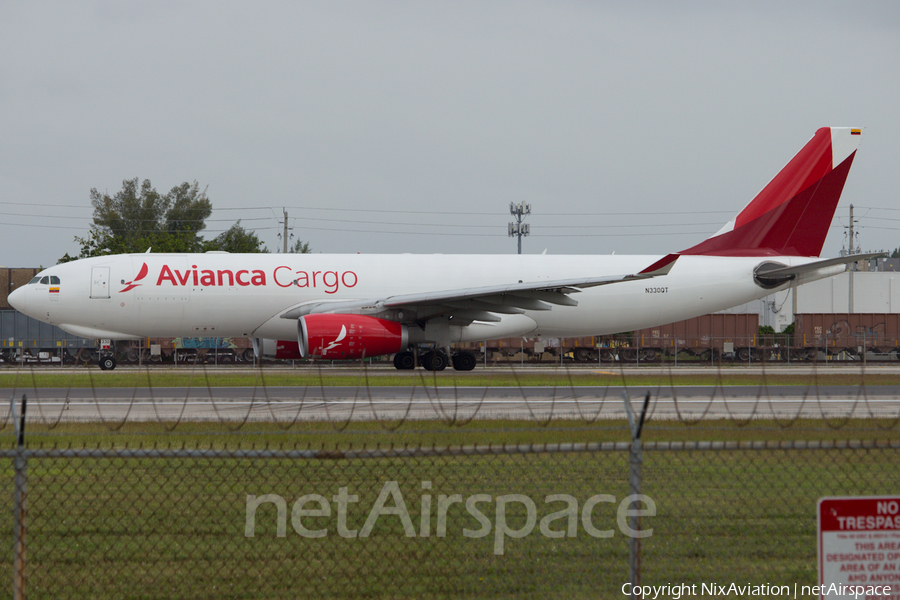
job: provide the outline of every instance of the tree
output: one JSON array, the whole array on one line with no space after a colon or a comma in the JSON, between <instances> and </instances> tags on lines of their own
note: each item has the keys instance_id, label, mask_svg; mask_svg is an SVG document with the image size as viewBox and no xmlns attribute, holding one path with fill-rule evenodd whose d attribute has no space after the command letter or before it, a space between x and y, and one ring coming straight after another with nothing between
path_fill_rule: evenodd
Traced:
<instances>
[{"instance_id":1,"label":"tree","mask_svg":"<svg viewBox=\"0 0 900 600\"><path fill-rule=\"evenodd\" d=\"M298 239L295 243L293 247L289 251L289 253L311 253L309 242L304 242Z\"/></svg>"},{"instance_id":2,"label":"tree","mask_svg":"<svg viewBox=\"0 0 900 600\"><path fill-rule=\"evenodd\" d=\"M205 219L209 217L212 211L212 206L206 195L206 190L200 192L198 184L195 180L193 184L183 183L179 186L174 187L167 196L171 203L166 214L166 231L171 235L188 237L192 236L198 240L202 241L198 233L205 228Z\"/></svg>"},{"instance_id":3,"label":"tree","mask_svg":"<svg viewBox=\"0 0 900 600\"><path fill-rule=\"evenodd\" d=\"M91 188L90 195L94 209L93 222L86 236L74 238L80 246L80 253L74 257L66 253L57 263L100 255L144 252L151 248L154 252L182 252L225 251L235 253L267 253L268 249L253 231L245 230L238 221L229 229L213 239L206 241L200 234L206 227L205 220L211 215L212 207L205 189L201 191L196 180L191 184L186 182L174 187L166 195L159 195L148 179L141 182L136 178L123 181L123 188L114 197ZM309 253L309 244L298 241L292 251L298 253Z\"/></svg>"},{"instance_id":4,"label":"tree","mask_svg":"<svg viewBox=\"0 0 900 600\"><path fill-rule=\"evenodd\" d=\"M204 245L204 250L209 251L222 251L234 253L268 253L269 251L264 244L258 237L255 232L245 230L240 224L240 219L232 227Z\"/></svg>"},{"instance_id":5,"label":"tree","mask_svg":"<svg viewBox=\"0 0 900 600\"><path fill-rule=\"evenodd\" d=\"M159 194L148 179L139 183L139 178L124 180L122 190L112 196L92 188L90 192L91 202L94 208L93 221L87 236L74 238L80 246L79 256L73 258L67 253L59 262L100 255L143 252L151 248L157 252L198 252L203 250L203 239L199 234L205 227L205 220L211 215L212 207L205 190L201 191L197 182L180 184L164 195Z\"/></svg>"}]
</instances>

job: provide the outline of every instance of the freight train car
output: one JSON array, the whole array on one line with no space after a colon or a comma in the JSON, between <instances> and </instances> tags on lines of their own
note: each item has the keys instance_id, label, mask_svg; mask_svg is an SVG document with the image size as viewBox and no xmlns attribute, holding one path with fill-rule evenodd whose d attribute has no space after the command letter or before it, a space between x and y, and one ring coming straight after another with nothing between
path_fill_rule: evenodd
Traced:
<instances>
[{"instance_id":1,"label":"freight train car","mask_svg":"<svg viewBox=\"0 0 900 600\"><path fill-rule=\"evenodd\" d=\"M141 352L141 362L159 362L223 364L254 361L254 352L249 338L195 337L180 337L176 338L149 338L138 345L132 344L125 352L129 362L138 362L137 353Z\"/></svg>"},{"instance_id":2,"label":"freight train car","mask_svg":"<svg viewBox=\"0 0 900 600\"><path fill-rule=\"evenodd\" d=\"M39 363L74 363L79 352L94 352L98 340L89 340L68 334L58 328L28 317L14 310L0 310L0 363L20 363L24 364Z\"/></svg>"},{"instance_id":3,"label":"freight train car","mask_svg":"<svg viewBox=\"0 0 900 600\"><path fill-rule=\"evenodd\" d=\"M860 359L866 352L897 357L900 352L900 313L853 313L849 314L821 313L795 314L794 345L797 351L804 350L810 355L820 353L830 356L843 355L853 359Z\"/></svg>"},{"instance_id":4,"label":"freight train car","mask_svg":"<svg viewBox=\"0 0 900 600\"><path fill-rule=\"evenodd\" d=\"M579 338L513 338L489 341L483 344L466 344L464 349L476 353L479 359L491 362L558 362L563 359L586 363L595 362L653 362L680 354L705 360L723 358L741 360L760 360L765 350L760 344L758 314L711 314L678 322L622 334Z\"/></svg>"},{"instance_id":5,"label":"freight train car","mask_svg":"<svg viewBox=\"0 0 900 600\"><path fill-rule=\"evenodd\" d=\"M655 327L640 330L633 334L631 348L619 351L624 360L634 360L641 357L645 360L655 360L661 356L674 356L682 352L703 359L712 359L720 357L732 357L741 361L762 359L763 349L759 344L759 316L755 314L707 314L699 317Z\"/></svg>"},{"instance_id":6,"label":"freight train car","mask_svg":"<svg viewBox=\"0 0 900 600\"><path fill-rule=\"evenodd\" d=\"M834 314L813 313L795 315L794 333L760 334L758 314L712 314L620 335L558 340L526 339L511 339L488 342L483 346L489 353L489 360L559 360L561 356L577 362L615 362L644 363L678 356L709 360L730 360L738 362L840 360L860 360L868 356L895 359L900 358L900 313L878 313Z\"/></svg>"},{"instance_id":7,"label":"freight train car","mask_svg":"<svg viewBox=\"0 0 900 600\"><path fill-rule=\"evenodd\" d=\"M0 364L71 364L98 363L101 353L101 340L80 338L67 333L58 328L36 320L13 310L0 310ZM253 362L254 358L250 340L243 338L207 338L185 337L177 338L146 339L139 342L125 341L116 343L102 354L114 357L116 363L127 364L162 362L224 364L239 362Z\"/></svg>"}]
</instances>

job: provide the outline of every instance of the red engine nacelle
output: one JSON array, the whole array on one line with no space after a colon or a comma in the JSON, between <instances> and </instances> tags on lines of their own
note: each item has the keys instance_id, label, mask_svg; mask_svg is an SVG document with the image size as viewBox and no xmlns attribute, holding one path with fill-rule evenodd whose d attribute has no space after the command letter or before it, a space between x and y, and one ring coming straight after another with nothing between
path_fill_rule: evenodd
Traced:
<instances>
[{"instance_id":1,"label":"red engine nacelle","mask_svg":"<svg viewBox=\"0 0 900 600\"><path fill-rule=\"evenodd\" d=\"M335 314L316 314L300 317L298 323L298 335L300 356L307 357L338 360L353 359L396 353L406 349L408 344L408 332L405 326L396 322L363 315Z\"/></svg>"}]
</instances>

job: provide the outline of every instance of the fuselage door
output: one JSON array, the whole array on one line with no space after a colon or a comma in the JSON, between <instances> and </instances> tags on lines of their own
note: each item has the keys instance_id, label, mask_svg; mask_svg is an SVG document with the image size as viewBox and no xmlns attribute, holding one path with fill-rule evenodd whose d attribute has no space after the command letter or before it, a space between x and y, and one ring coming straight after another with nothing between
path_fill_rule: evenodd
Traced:
<instances>
[{"instance_id":1,"label":"fuselage door","mask_svg":"<svg viewBox=\"0 0 900 600\"><path fill-rule=\"evenodd\" d=\"M93 299L106 299L110 298L109 291L109 279L110 267L92 267L91 276L91 293L90 297Z\"/></svg>"}]
</instances>

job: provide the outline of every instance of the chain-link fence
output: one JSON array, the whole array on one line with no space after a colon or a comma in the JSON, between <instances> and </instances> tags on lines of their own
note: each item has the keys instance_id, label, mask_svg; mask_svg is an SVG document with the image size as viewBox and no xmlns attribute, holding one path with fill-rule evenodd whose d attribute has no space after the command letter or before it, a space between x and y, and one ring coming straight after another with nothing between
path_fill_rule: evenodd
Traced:
<instances>
[{"instance_id":1,"label":"chain-link fence","mask_svg":"<svg viewBox=\"0 0 900 600\"><path fill-rule=\"evenodd\" d=\"M599 419L597 406L624 405L620 391L584 392L562 387L549 397L521 389L529 406L515 415L490 413L483 400L462 419L449 419L447 406L435 416L373 417L371 412L294 413L280 420L274 387L258 400L259 419L185 420L128 421L134 405L123 406L124 417L67 421L55 417L62 405L31 406L23 446L17 446L12 419L5 420L0 525L5 540L0 567L9 576L0 597L10 597L16 584L32 598L621 598L628 583L671 584L813 585L817 582L816 503L823 496L896 494L900 485L900 441L895 400L882 415L856 411L861 395L842 398L849 413L783 418L760 413L703 420L657 410L663 394L654 390L642 435L638 497L633 479L635 448L623 410ZM427 405L459 403L459 395L433 387ZM308 403L337 405L340 399L326 395L312 400L306 389ZM578 405L567 412L546 411L568 401ZM93 404L107 411L97 387ZM416 399L406 395L392 402L412 405Z\"/></svg>"},{"instance_id":2,"label":"chain-link fence","mask_svg":"<svg viewBox=\"0 0 900 600\"><path fill-rule=\"evenodd\" d=\"M628 526L628 444L590 446L391 450L372 451L106 450L28 450L26 581L30 598L416 597L484 597L571 598L622 597L622 586L629 581ZM642 582L749 582L755 584L814 584L816 577L815 501L821 496L882 494L897 489L900 469L897 443L803 443L738 444L650 444L644 448L644 494L651 500L635 505L644 512L641 569ZM12 531L12 473L6 468L3 531ZM2 569L12 574L12 546L7 543Z\"/></svg>"}]
</instances>

